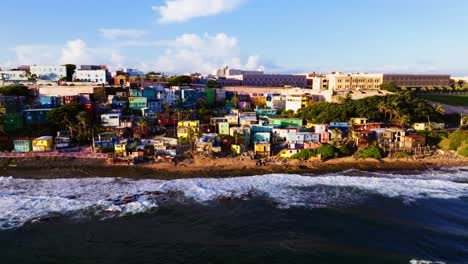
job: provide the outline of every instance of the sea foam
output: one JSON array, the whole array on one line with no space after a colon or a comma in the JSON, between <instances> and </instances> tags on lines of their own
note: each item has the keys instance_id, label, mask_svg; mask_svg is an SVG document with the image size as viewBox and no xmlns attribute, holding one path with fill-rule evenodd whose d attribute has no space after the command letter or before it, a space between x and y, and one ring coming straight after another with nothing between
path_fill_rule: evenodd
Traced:
<instances>
[{"instance_id":1,"label":"sea foam","mask_svg":"<svg viewBox=\"0 0 468 264\"><path fill-rule=\"evenodd\" d=\"M368 195L374 194L400 199L404 202L412 202L419 199L455 199L468 196L468 172L465 167L456 170L430 171L415 175L361 172L359 176L348 176L349 172L318 176L305 176L286 174L274 174L258 176L231 178L223 178L183 179L167 181L157 180L138 180L115 178L51 179L43 180L21 179L9 177L0 177L0 229L16 228L34 220L60 215L78 215L83 211L92 211L99 216L111 212L113 216L121 216L142 213L157 209L161 202L177 198L179 194L191 202L205 203L212 200L244 198L261 195L273 200L278 206L283 208L298 206L310 208L347 206L365 201Z\"/></svg>"}]
</instances>

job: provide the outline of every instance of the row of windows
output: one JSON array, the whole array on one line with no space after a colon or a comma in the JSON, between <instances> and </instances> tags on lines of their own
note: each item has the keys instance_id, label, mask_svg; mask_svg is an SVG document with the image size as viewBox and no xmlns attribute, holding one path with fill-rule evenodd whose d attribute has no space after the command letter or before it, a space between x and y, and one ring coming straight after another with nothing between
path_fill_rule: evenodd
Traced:
<instances>
[{"instance_id":1,"label":"row of windows","mask_svg":"<svg viewBox=\"0 0 468 264\"><path fill-rule=\"evenodd\" d=\"M353 86L349 85L338 85L337 88L339 89L343 88L347 89L352 88L359 88L364 89L366 88L371 89L376 88L376 89L380 87L379 85L351 85Z\"/></svg>"},{"instance_id":2,"label":"row of windows","mask_svg":"<svg viewBox=\"0 0 468 264\"><path fill-rule=\"evenodd\" d=\"M353 84L354 83L359 82L361 83L366 82L366 79L352 79ZM367 82L370 83L374 82L377 83L381 82L381 79L367 79ZM345 82L349 83L350 81L350 79L344 79L344 81ZM343 80L343 79L338 79L338 81L340 84Z\"/></svg>"}]
</instances>

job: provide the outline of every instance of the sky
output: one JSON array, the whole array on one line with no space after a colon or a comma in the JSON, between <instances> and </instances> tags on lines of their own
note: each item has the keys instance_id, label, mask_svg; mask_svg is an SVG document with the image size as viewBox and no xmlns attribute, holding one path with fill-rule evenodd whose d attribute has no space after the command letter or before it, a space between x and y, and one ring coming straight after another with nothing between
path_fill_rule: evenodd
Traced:
<instances>
[{"instance_id":1,"label":"sky","mask_svg":"<svg viewBox=\"0 0 468 264\"><path fill-rule=\"evenodd\" d=\"M454 76L468 76L468 1L462 0L135 0L66 0L2 0L0 7L3 34L0 34L0 68L8 68L29 64L105 64L112 68L128 67L148 71L153 70L172 74L197 72L211 73L216 69L228 64L231 68L258 69L273 73L295 73L339 71L358 72L411 73L442 73Z\"/></svg>"}]
</instances>

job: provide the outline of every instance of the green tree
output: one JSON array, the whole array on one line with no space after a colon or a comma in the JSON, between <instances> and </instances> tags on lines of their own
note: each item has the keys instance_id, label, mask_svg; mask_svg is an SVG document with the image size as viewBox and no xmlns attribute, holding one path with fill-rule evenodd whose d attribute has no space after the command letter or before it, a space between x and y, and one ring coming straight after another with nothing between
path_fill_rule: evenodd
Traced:
<instances>
[{"instance_id":1,"label":"green tree","mask_svg":"<svg viewBox=\"0 0 468 264\"><path fill-rule=\"evenodd\" d=\"M207 81L206 84L208 88L217 88L218 86L218 84L216 80L213 80L211 79Z\"/></svg>"},{"instance_id":2,"label":"green tree","mask_svg":"<svg viewBox=\"0 0 468 264\"><path fill-rule=\"evenodd\" d=\"M71 82L73 81L73 74L74 74L76 69L76 65L74 64L67 64L63 65L66 67L66 81Z\"/></svg>"},{"instance_id":3,"label":"green tree","mask_svg":"<svg viewBox=\"0 0 468 264\"><path fill-rule=\"evenodd\" d=\"M174 76L169 79L168 82L170 86L176 86L189 85L192 83L192 79L190 76L184 75L180 75L182 76Z\"/></svg>"},{"instance_id":4,"label":"green tree","mask_svg":"<svg viewBox=\"0 0 468 264\"><path fill-rule=\"evenodd\" d=\"M59 129L66 129L69 133L73 139L76 131L76 125L78 121L77 118L78 115L82 110L80 105L72 104L68 104L70 105L65 105L54 109L48 112L47 119L52 123Z\"/></svg>"},{"instance_id":5,"label":"green tree","mask_svg":"<svg viewBox=\"0 0 468 264\"><path fill-rule=\"evenodd\" d=\"M134 137L137 138L141 139L147 137L151 134L151 132L149 128L149 124L147 119L145 118L140 118L137 122L137 126L134 131Z\"/></svg>"},{"instance_id":6,"label":"green tree","mask_svg":"<svg viewBox=\"0 0 468 264\"><path fill-rule=\"evenodd\" d=\"M436 112L442 115L445 115L445 111L444 107L440 104L435 104L433 107Z\"/></svg>"},{"instance_id":7,"label":"green tree","mask_svg":"<svg viewBox=\"0 0 468 264\"><path fill-rule=\"evenodd\" d=\"M380 85L380 89L392 92L398 92L399 90L398 86L395 83L391 82L385 82Z\"/></svg>"},{"instance_id":8,"label":"green tree","mask_svg":"<svg viewBox=\"0 0 468 264\"><path fill-rule=\"evenodd\" d=\"M238 94L239 93L235 93L232 99L232 102L235 108L238 108L240 102L240 98Z\"/></svg>"}]
</instances>

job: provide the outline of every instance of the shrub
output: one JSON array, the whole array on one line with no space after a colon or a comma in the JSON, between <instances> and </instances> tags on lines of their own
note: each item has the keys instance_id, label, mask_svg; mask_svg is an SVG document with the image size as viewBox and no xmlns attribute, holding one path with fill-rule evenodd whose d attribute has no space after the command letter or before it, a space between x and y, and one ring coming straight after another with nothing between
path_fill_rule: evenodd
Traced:
<instances>
[{"instance_id":1,"label":"shrub","mask_svg":"<svg viewBox=\"0 0 468 264\"><path fill-rule=\"evenodd\" d=\"M468 145L463 146L461 149L460 149L458 153L459 155L464 157L468 157Z\"/></svg>"},{"instance_id":2,"label":"shrub","mask_svg":"<svg viewBox=\"0 0 468 264\"><path fill-rule=\"evenodd\" d=\"M358 157L365 158L372 158L379 159L383 158L383 155L381 149L376 146L369 146L363 149L358 152Z\"/></svg>"},{"instance_id":3,"label":"shrub","mask_svg":"<svg viewBox=\"0 0 468 264\"><path fill-rule=\"evenodd\" d=\"M406 158L410 157L410 153L409 153L406 151L399 151L395 153L394 154L394 158Z\"/></svg>"},{"instance_id":4,"label":"shrub","mask_svg":"<svg viewBox=\"0 0 468 264\"><path fill-rule=\"evenodd\" d=\"M338 147L339 155L341 157L351 156L355 151L355 149L354 148L350 146L345 144Z\"/></svg>"},{"instance_id":5,"label":"shrub","mask_svg":"<svg viewBox=\"0 0 468 264\"><path fill-rule=\"evenodd\" d=\"M439 143L438 145L441 149L446 151L450 150L450 139L447 138L443 138Z\"/></svg>"},{"instance_id":6,"label":"shrub","mask_svg":"<svg viewBox=\"0 0 468 264\"><path fill-rule=\"evenodd\" d=\"M327 144L315 149L305 149L292 156L291 158L295 159L306 160L316 156L319 155L321 156L321 160L327 160L332 158L336 158L340 156L340 150L334 146L332 145Z\"/></svg>"},{"instance_id":7,"label":"shrub","mask_svg":"<svg viewBox=\"0 0 468 264\"><path fill-rule=\"evenodd\" d=\"M302 150L296 154L290 157L294 159L307 160L311 158L311 157L315 157L317 153L316 149L306 149Z\"/></svg>"},{"instance_id":8,"label":"shrub","mask_svg":"<svg viewBox=\"0 0 468 264\"><path fill-rule=\"evenodd\" d=\"M339 155L339 150L335 147L332 145L324 145L318 148L317 149L317 154L320 154L321 156L321 160L327 160L333 158L337 158Z\"/></svg>"}]
</instances>

